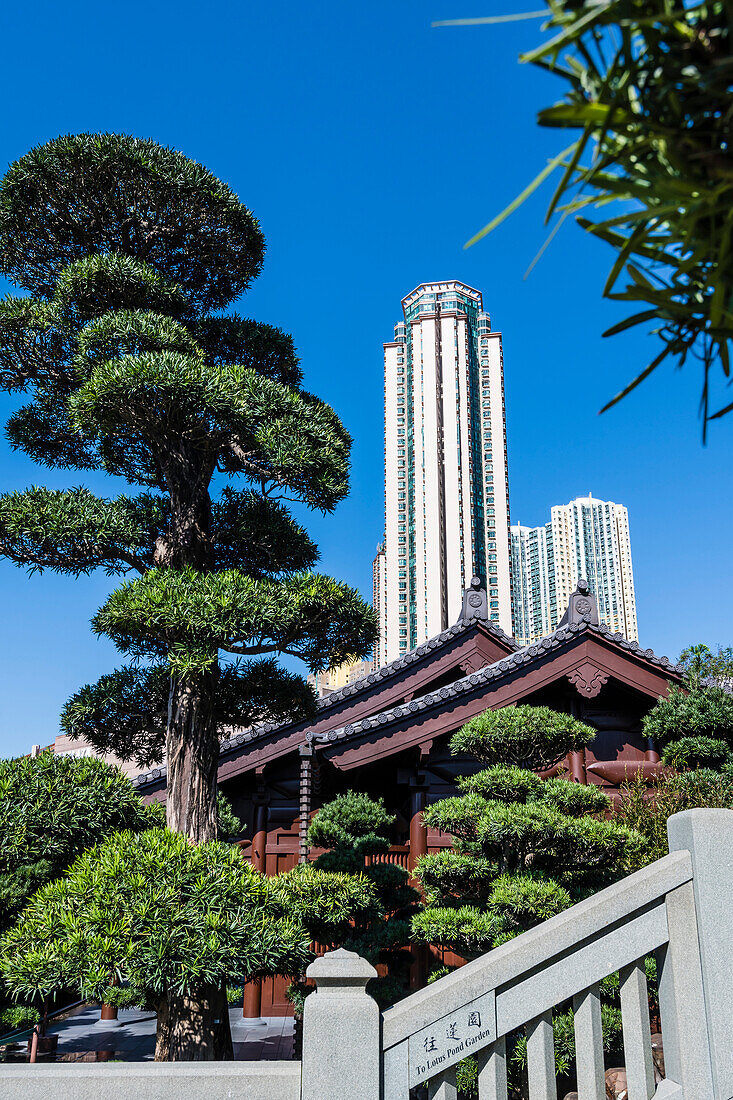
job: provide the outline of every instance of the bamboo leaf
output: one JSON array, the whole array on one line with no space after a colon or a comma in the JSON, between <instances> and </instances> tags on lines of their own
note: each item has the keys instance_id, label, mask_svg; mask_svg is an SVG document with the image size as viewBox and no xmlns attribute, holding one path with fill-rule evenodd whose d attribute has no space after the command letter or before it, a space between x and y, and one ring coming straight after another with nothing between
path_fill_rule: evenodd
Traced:
<instances>
[{"instance_id":1,"label":"bamboo leaf","mask_svg":"<svg viewBox=\"0 0 733 1100\"><path fill-rule=\"evenodd\" d=\"M469 248L491 232L530 197L551 173L558 167L574 148L575 143L550 160L546 166L509 206L507 207L464 245L464 250Z\"/></svg>"},{"instance_id":2,"label":"bamboo leaf","mask_svg":"<svg viewBox=\"0 0 733 1100\"><path fill-rule=\"evenodd\" d=\"M662 352L628 385L610 401L600 409L600 413L605 412L615 405L631 392L648 377L672 350L671 345L666 345Z\"/></svg>"},{"instance_id":3,"label":"bamboo leaf","mask_svg":"<svg viewBox=\"0 0 733 1100\"><path fill-rule=\"evenodd\" d=\"M658 311L655 309L651 309L636 314L623 320L604 331L603 336L606 337L614 335L626 330L638 324L643 323L648 320L652 320L658 317Z\"/></svg>"},{"instance_id":4,"label":"bamboo leaf","mask_svg":"<svg viewBox=\"0 0 733 1100\"><path fill-rule=\"evenodd\" d=\"M432 28L455 26L468 26L494 24L523 21L541 18L547 16L547 10L537 11L486 17L464 18L449 20L435 21L431 23Z\"/></svg>"}]
</instances>

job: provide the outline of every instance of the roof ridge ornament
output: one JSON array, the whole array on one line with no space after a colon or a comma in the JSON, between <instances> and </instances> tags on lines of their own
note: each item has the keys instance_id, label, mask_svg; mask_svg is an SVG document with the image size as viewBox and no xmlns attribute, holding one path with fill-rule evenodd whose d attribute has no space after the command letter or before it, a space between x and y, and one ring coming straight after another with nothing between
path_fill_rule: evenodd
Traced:
<instances>
[{"instance_id":1,"label":"roof ridge ornament","mask_svg":"<svg viewBox=\"0 0 733 1100\"><path fill-rule=\"evenodd\" d=\"M487 622L489 620L487 592L480 577L474 576L471 580L471 586L464 591L460 622L475 619Z\"/></svg>"},{"instance_id":2,"label":"roof ridge ornament","mask_svg":"<svg viewBox=\"0 0 733 1100\"><path fill-rule=\"evenodd\" d=\"M599 627L599 620L598 603L595 595L590 589L588 582L585 578L580 578L574 592L570 595L568 607L558 627L575 625L579 626L588 625Z\"/></svg>"}]
</instances>

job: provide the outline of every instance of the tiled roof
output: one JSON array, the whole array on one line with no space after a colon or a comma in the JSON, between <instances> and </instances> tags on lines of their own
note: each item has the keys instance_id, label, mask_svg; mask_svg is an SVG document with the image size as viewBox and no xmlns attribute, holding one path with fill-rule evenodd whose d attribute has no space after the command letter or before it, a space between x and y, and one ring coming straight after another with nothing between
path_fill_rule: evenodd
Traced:
<instances>
[{"instance_id":1,"label":"tiled roof","mask_svg":"<svg viewBox=\"0 0 733 1100\"><path fill-rule=\"evenodd\" d=\"M479 623L492 635L514 650L519 648L518 643L498 627L482 618L463 618L454 625L391 662L355 681L317 700L316 708L319 713L337 704L360 694L388 679L395 673L417 663L424 657L441 648ZM260 739L277 730L285 728L292 723L267 722L240 732L220 743L220 756L249 742ZM166 776L166 767L162 765L134 777L132 781L137 787L154 782Z\"/></svg>"},{"instance_id":2,"label":"tiled roof","mask_svg":"<svg viewBox=\"0 0 733 1100\"><path fill-rule=\"evenodd\" d=\"M462 621L387 665L319 700L317 705L320 710L364 691L445 644L479 621L495 635L511 645L516 650L500 660L433 692L344 726L318 734L306 731L306 740L316 744L345 739L386 725L401 718L427 710L444 701L496 680L548 653L585 631L603 637L635 655L673 673L681 673L681 669L665 656L659 657L650 649L645 650L619 633L613 633L604 624L572 623L558 628L551 634L523 648L497 628L493 628L483 620L468 619ZM220 756L277 730L287 728L289 723L264 723L251 729L242 731L220 743ZM166 767L162 765L132 778L133 785L144 786L166 777Z\"/></svg>"},{"instance_id":3,"label":"tiled roof","mask_svg":"<svg viewBox=\"0 0 733 1100\"><path fill-rule=\"evenodd\" d=\"M399 719L415 715L480 686L488 684L550 652L574 637L586 631L600 635L636 655L669 671L678 672L678 667L665 656L657 657L651 649L643 650L636 642L630 641L621 634L612 632L603 624L595 626L588 623L572 623L558 628L551 634L463 678L430 693L340 728L318 733L306 732L306 738L313 743L324 743L349 738L384 726Z\"/></svg>"},{"instance_id":4,"label":"tiled roof","mask_svg":"<svg viewBox=\"0 0 733 1100\"><path fill-rule=\"evenodd\" d=\"M479 623L492 635L514 650L520 649L518 643L502 630L484 619L468 618L460 621L451 627L389 663L346 686L335 690L328 695L318 700L317 707L321 710L360 693L387 679L394 673L406 668L411 664L419 662L422 657L440 648L465 631Z\"/></svg>"}]
</instances>

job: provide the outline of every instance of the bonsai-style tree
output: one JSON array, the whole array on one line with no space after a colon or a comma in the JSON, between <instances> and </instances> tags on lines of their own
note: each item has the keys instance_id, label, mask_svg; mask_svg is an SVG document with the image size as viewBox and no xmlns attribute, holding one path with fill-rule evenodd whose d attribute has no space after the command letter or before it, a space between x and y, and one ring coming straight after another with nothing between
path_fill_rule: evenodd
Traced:
<instances>
[{"instance_id":1,"label":"bonsai-style tree","mask_svg":"<svg viewBox=\"0 0 733 1100\"><path fill-rule=\"evenodd\" d=\"M63 728L100 749L143 762L167 759L167 824L197 842L214 839L218 744L221 727L308 714L315 696L303 679L276 666L274 654L297 655L311 671L369 653L377 632L372 611L353 589L310 571L319 557L315 546L284 503L293 499L327 513L347 494L350 438L332 409L302 389L302 376L291 338L277 329L223 311L247 289L262 267L265 241L256 219L225 184L182 154L150 142L113 134L84 134L59 138L30 152L10 167L0 185L0 271L24 292L0 306L0 385L29 397L8 423L9 442L45 466L106 472L129 483L132 494L102 499L81 486L65 491L36 488L0 497L0 552L19 565L77 575L99 569L131 578L113 592L93 620L94 630L111 638L135 662L82 689L64 710Z\"/></svg>"},{"instance_id":2,"label":"bonsai-style tree","mask_svg":"<svg viewBox=\"0 0 733 1100\"><path fill-rule=\"evenodd\" d=\"M575 784L561 777L543 780L535 771L552 768L570 751L581 749L593 740L596 731L571 716L542 707L520 706L487 711L471 720L451 738L452 752L470 754L487 767L458 781L460 795L442 800L425 810L424 823L454 835L454 849L422 857L415 871L426 893L427 908L412 919L416 938L453 948L466 957L476 956L555 914L617 878L640 839L631 830L603 819L610 809L610 799L596 786Z\"/></svg>"},{"instance_id":3,"label":"bonsai-style tree","mask_svg":"<svg viewBox=\"0 0 733 1100\"><path fill-rule=\"evenodd\" d=\"M733 697L717 684L706 684L694 678L688 681L685 689L672 684L667 698L660 698L645 717L643 723L644 733L655 741L661 750L663 762L679 770L702 767L718 770L733 763Z\"/></svg>"},{"instance_id":4,"label":"bonsai-style tree","mask_svg":"<svg viewBox=\"0 0 733 1100\"><path fill-rule=\"evenodd\" d=\"M387 972L369 983L369 992L383 1005L391 1004L407 992L409 983L409 954L405 950L410 940L410 918L420 899L419 893L410 886L408 872L398 865L372 861L369 857L388 851L390 844L388 833L396 818L387 812L382 799L374 800L365 794L349 791L323 806L314 816L309 827L308 842L311 846L329 849L315 859L313 866L318 870L365 877L374 887L374 905L343 926L313 930L319 943L345 947L358 953L376 966L381 964Z\"/></svg>"},{"instance_id":5,"label":"bonsai-style tree","mask_svg":"<svg viewBox=\"0 0 733 1100\"><path fill-rule=\"evenodd\" d=\"M415 939L445 946L466 958L473 958L538 924L622 876L643 841L633 830L606 819L612 802L597 786L576 784L561 776L543 780L536 771L553 769L567 753L589 745L596 731L571 716L544 707L520 706L488 711L470 720L451 739L451 752L473 755L485 768L458 780L460 795L439 801L424 811L425 824L454 835L454 848L420 858L415 872L424 889L426 908L411 919ZM523 1037L516 1035L512 1050L511 1066L516 1095L522 1095L521 1077L524 1055ZM569 1062L568 1046L562 1040L568 1030L566 1016L557 1015L558 1072L566 1072ZM619 1028L618 1014L610 1004L603 1009L607 1043L612 1042ZM461 1065L461 1090L470 1094L475 1080L475 1064L470 1060Z\"/></svg>"},{"instance_id":6,"label":"bonsai-style tree","mask_svg":"<svg viewBox=\"0 0 733 1100\"><path fill-rule=\"evenodd\" d=\"M157 1013L156 1060L232 1058L231 1039L226 1008L222 1027L215 1024L222 1007L212 991L256 976L299 973L311 956L306 919L340 923L374 904L373 889L365 878L319 872L309 867L272 880L252 869L235 847L214 841L195 846L185 837L162 828L136 835L128 831L115 834L98 847L85 852L62 877L36 893L17 922L0 941L0 975L16 997L47 996L62 986L77 989L81 996L124 1005L144 1005Z\"/></svg>"}]
</instances>

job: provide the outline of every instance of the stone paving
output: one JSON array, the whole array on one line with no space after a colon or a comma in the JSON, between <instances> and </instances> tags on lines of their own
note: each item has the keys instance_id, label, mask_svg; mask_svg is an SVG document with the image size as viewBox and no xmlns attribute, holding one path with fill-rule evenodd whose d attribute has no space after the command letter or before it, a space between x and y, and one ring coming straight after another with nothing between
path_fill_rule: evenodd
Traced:
<instances>
[{"instance_id":1,"label":"stone paving","mask_svg":"<svg viewBox=\"0 0 733 1100\"><path fill-rule=\"evenodd\" d=\"M79 1006L65 1020L49 1024L48 1033L59 1035L56 1061L99 1061L104 1060L145 1061L154 1059L156 1021L154 1013L131 1009L120 1010L118 1024L99 1021L100 1010L98 1006ZM235 1060L289 1060L293 1058L293 1019L288 1017L273 1017L256 1020L243 1020L241 1007L229 1008Z\"/></svg>"}]
</instances>

